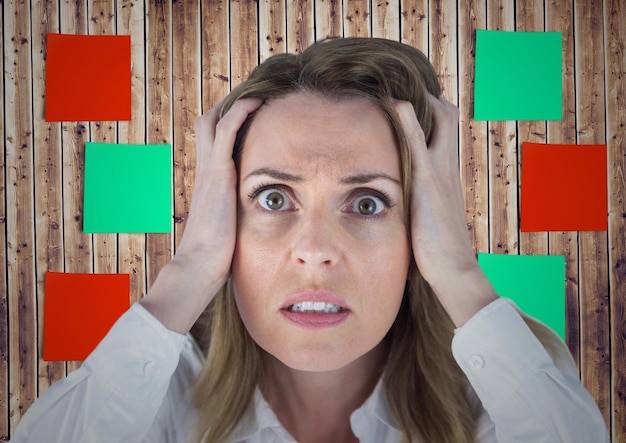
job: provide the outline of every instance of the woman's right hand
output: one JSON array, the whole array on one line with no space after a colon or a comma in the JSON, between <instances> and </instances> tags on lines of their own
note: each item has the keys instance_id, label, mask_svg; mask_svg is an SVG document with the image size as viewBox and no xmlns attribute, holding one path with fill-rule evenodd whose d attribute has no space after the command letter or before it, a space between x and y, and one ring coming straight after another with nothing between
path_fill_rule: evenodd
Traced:
<instances>
[{"instance_id":1,"label":"woman's right hand","mask_svg":"<svg viewBox=\"0 0 626 443\"><path fill-rule=\"evenodd\" d=\"M177 332L186 333L228 278L235 244L237 220L237 176L232 154L237 132L249 114L260 108L261 99L241 99L234 103L230 110L219 120L219 114L222 102L197 119L195 124L196 142L196 174L192 202L183 237L172 261L165 266L141 303L168 328Z\"/></svg>"}]
</instances>

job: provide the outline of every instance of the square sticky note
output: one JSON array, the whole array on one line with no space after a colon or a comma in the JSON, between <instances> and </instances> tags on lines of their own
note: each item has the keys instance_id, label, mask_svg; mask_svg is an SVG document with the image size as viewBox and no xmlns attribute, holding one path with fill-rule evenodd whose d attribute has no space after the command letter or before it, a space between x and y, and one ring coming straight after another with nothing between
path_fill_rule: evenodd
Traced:
<instances>
[{"instance_id":1,"label":"square sticky note","mask_svg":"<svg viewBox=\"0 0 626 443\"><path fill-rule=\"evenodd\" d=\"M513 300L522 311L546 324L565 340L565 320L566 316L565 307L565 256L530 256L478 253L478 259L479 265L490 281L498 295Z\"/></svg>"},{"instance_id":2,"label":"square sticky note","mask_svg":"<svg viewBox=\"0 0 626 443\"><path fill-rule=\"evenodd\" d=\"M43 355L45 361L84 360L108 332L115 322L130 307L130 276L126 274L82 274L47 272L45 278L43 344Z\"/></svg>"},{"instance_id":3,"label":"square sticky note","mask_svg":"<svg viewBox=\"0 0 626 443\"><path fill-rule=\"evenodd\" d=\"M50 122L57 121L131 120L131 51L130 36L96 36L56 34L48 33L47 38L45 120Z\"/></svg>"},{"instance_id":4,"label":"square sticky note","mask_svg":"<svg viewBox=\"0 0 626 443\"><path fill-rule=\"evenodd\" d=\"M166 233L172 231L172 154L170 145L149 145L111 144L87 142L85 152L84 217L83 231L87 233Z\"/></svg>"},{"instance_id":5,"label":"square sticky note","mask_svg":"<svg viewBox=\"0 0 626 443\"><path fill-rule=\"evenodd\" d=\"M476 30L475 87L474 114L475 120L560 120L562 116L562 35L557 32L513 32Z\"/></svg>"},{"instance_id":6,"label":"square sticky note","mask_svg":"<svg viewBox=\"0 0 626 443\"><path fill-rule=\"evenodd\" d=\"M608 225L607 146L603 145L566 145L522 143L521 181L521 231L526 232L549 231L607 231Z\"/></svg>"}]
</instances>

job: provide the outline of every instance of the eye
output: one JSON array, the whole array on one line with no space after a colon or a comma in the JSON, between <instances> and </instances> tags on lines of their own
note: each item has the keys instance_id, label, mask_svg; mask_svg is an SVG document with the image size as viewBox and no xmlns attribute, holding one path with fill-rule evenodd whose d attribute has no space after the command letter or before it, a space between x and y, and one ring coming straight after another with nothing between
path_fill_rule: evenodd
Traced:
<instances>
[{"instance_id":1,"label":"eye","mask_svg":"<svg viewBox=\"0 0 626 443\"><path fill-rule=\"evenodd\" d=\"M268 189L262 190L258 193L256 197L260 206L269 211L283 211L291 209L293 205L286 193L278 189L274 188L270 188Z\"/></svg>"},{"instance_id":2,"label":"eye","mask_svg":"<svg viewBox=\"0 0 626 443\"><path fill-rule=\"evenodd\" d=\"M351 211L365 216L372 216L380 213L388 206L381 198L369 195L364 195L354 200L351 205L352 206Z\"/></svg>"}]
</instances>

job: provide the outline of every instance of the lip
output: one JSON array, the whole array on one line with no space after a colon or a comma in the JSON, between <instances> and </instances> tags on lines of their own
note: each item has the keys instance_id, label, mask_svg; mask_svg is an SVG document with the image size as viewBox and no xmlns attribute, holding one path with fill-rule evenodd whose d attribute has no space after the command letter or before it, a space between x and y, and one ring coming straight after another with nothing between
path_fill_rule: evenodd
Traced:
<instances>
[{"instance_id":1,"label":"lip","mask_svg":"<svg viewBox=\"0 0 626 443\"><path fill-rule=\"evenodd\" d=\"M341 311L337 313L311 313L295 312L284 309L279 312L289 321L300 327L307 329L320 329L333 327L338 325L344 321L350 314L350 311Z\"/></svg>"},{"instance_id":2,"label":"lip","mask_svg":"<svg viewBox=\"0 0 626 443\"><path fill-rule=\"evenodd\" d=\"M287 298L280 308L281 310L285 310L290 306L299 303L308 301L329 303L337 305L343 309L341 310L349 310L347 303L342 298L330 291L318 290L312 290L310 291L302 291L294 294Z\"/></svg>"},{"instance_id":3,"label":"lip","mask_svg":"<svg viewBox=\"0 0 626 443\"><path fill-rule=\"evenodd\" d=\"M289 321L293 324L302 328L309 329L320 329L333 327L339 325L351 314L347 304L342 298L331 292L327 291L304 291L292 295L284 302L280 309L280 313ZM307 301L331 303L341 307L340 311L336 313L322 313L300 312L292 311L288 309L290 305Z\"/></svg>"}]
</instances>

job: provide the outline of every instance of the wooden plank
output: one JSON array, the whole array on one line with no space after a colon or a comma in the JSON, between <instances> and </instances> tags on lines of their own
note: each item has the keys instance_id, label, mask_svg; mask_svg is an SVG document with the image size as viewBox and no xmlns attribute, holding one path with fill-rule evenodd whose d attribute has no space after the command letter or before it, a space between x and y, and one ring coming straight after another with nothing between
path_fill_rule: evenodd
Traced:
<instances>
[{"instance_id":1,"label":"wooden plank","mask_svg":"<svg viewBox=\"0 0 626 443\"><path fill-rule=\"evenodd\" d=\"M118 122L118 143L141 144L146 142L146 122L145 65L144 12L143 3L139 4L131 0L117 1L116 25L118 35L131 35L131 56L132 120ZM146 258L145 254L146 234L118 234L118 272L130 274L130 292L131 302L139 301L146 291Z\"/></svg>"},{"instance_id":2,"label":"wooden plank","mask_svg":"<svg viewBox=\"0 0 626 443\"><path fill-rule=\"evenodd\" d=\"M259 59L261 62L275 54L285 53L287 44L286 23L286 9L285 0L259 0L258 20Z\"/></svg>"},{"instance_id":3,"label":"wooden plank","mask_svg":"<svg viewBox=\"0 0 626 443\"><path fill-rule=\"evenodd\" d=\"M38 395L42 394L52 383L65 376L65 364L61 362L48 362L43 360L43 340L44 302L45 296L44 287L45 271L64 272L63 247L63 197L61 192L62 186L62 166L61 127L59 123L47 123L44 118L45 100L45 78L46 72L47 32L59 32L58 13L58 4L54 2L32 1L32 25L33 101L34 119L33 123L35 144L34 156L35 186L34 192L36 245L36 267L38 316Z\"/></svg>"},{"instance_id":4,"label":"wooden plank","mask_svg":"<svg viewBox=\"0 0 626 443\"><path fill-rule=\"evenodd\" d=\"M82 232L83 218L84 149L85 144L89 139L89 122L63 122L62 127L63 171L63 195L65 272L84 273L93 273L92 236ZM87 23L88 19L86 1L77 1L72 3L64 2L60 4L60 28L62 33L87 35L88 27ZM80 362L67 362L67 369L68 373L80 367Z\"/></svg>"},{"instance_id":5,"label":"wooden plank","mask_svg":"<svg viewBox=\"0 0 626 443\"><path fill-rule=\"evenodd\" d=\"M343 5L341 0L315 0L315 24L316 32L315 37L316 41L322 40L326 38L343 36Z\"/></svg>"},{"instance_id":6,"label":"wooden plank","mask_svg":"<svg viewBox=\"0 0 626 443\"><path fill-rule=\"evenodd\" d=\"M544 19L543 0L517 0L516 5L516 31L521 32L544 32ZM518 184L518 195L521 189L523 178L521 174L521 158L522 142L546 143L546 135L547 129L545 121L517 121L517 127L519 142L518 147L520 154L518 160L518 177L520 177ZM548 255L548 232L520 232L520 253L526 255Z\"/></svg>"},{"instance_id":7,"label":"wooden plank","mask_svg":"<svg viewBox=\"0 0 626 443\"><path fill-rule=\"evenodd\" d=\"M581 348L581 370L582 382L596 400L608 425L610 426L610 373L609 306L607 232L581 232L579 236L580 274ZM575 0L574 5L577 114L578 144L605 143L604 94L604 76L603 13L602 2L598 0Z\"/></svg>"},{"instance_id":8,"label":"wooden plank","mask_svg":"<svg viewBox=\"0 0 626 443\"><path fill-rule=\"evenodd\" d=\"M94 273L99 273L112 274L117 272L117 234L97 234L92 236L93 245ZM88 13L90 18L88 22L88 33L91 35L116 35L114 2L107 0L89 0L88 5ZM117 143L117 123L113 121L95 121L89 123L90 127L90 141L106 143Z\"/></svg>"},{"instance_id":9,"label":"wooden plank","mask_svg":"<svg viewBox=\"0 0 626 443\"><path fill-rule=\"evenodd\" d=\"M371 36L371 19L370 2L367 0L343 0L343 8L344 14L343 18L344 28L344 37L367 37Z\"/></svg>"},{"instance_id":10,"label":"wooden plank","mask_svg":"<svg viewBox=\"0 0 626 443\"><path fill-rule=\"evenodd\" d=\"M458 77L457 54L457 44L456 31L457 21L456 0L431 0L429 10L430 10L429 21L430 34L435 37L430 39L429 48L429 58L435 69L442 89L443 96L450 102L458 105Z\"/></svg>"},{"instance_id":11,"label":"wooden plank","mask_svg":"<svg viewBox=\"0 0 626 443\"><path fill-rule=\"evenodd\" d=\"M563 84L563 119L558 121L549 121L547 125L547 139L548 143L571 144L576 144L576 98L574 78L574 43L573 0L566 0L557 2L550 2L546 4L546 32L562 32ZM549 250L551 255L564 255L566 264L566 341L576 364L580 367L580 324L578 260L578 232L550 232L549 237Z\"/></svg>"},{"instance_id":12,"label":"wooden plank","mask_svg":"<svg viewBox=\"0 0 626 443\"><path fill-rule=\"evenodd\" d=\"M429 45L428 10L428 0L401 0L401 21L400 25L401 29L401 41L419 49L428 55Z\"/></svg>"},{"instance_id":13,"label":"wooden plank","mask_svg":"<svg viewBox=\"0 0 626 443\"><path fill-rule=\"evenodd\" d=\"M315 16L314 7L314 0L287 0L287 51L291 53L300 53L313 43L315 39L315 27L314 20Z\"/></svg>"},{"instance_id":14,"label":"wooden plank","mask_svg":"<svg viewBox=\"0 0 626 443\"><path fill-rule=\"evenodd\" d=\"M186 15L153 14L157 8L169 8L171 3L154 0L147 5L129 0L114 1L116 17L102 16L95 11L111 11L104 0L75 1L0 1L3 58L0 85L4 100L0 112L0 135L5 141L0 152L0 300L0 441L6 440L35 396L62 375L64 364L43 362L36 351L42 324L43 272L47 269L88 272L100 269L130 273L134 301L145 292L147 276L146 263L151 262L150 280L171 255L174 236L152 235L149 247L143 234L120 234L118 256L110 255L114 247L82 233L82 191L84 144L87 140L114 140L114 130L80 122L49 125L43 121L44 33L55 26L62 32L83 34L106 28L110 34L116 25L118 34L132 34L133 121L117 123L119 143L172 142L185 156L175 166L175 189L185 194L176 198L175 217L184 216L189 201L190 177L179 178L183 170L192 173L193 137L188 130L194 105L207 109L227 93L232 77L237 85L267 52L256 33L263 23L264 3L259 4L261 23L257 23L256 2L228 2L224 0L201 0L201 59L177 49L198 43L171 35ZM609 233L580 234L573 232L547 234L549 254L567 256L567 343L577 361L580 355L583 383L594 395L612 428L613 441L626 440L626 396L624 328L626 281L624 182L624 75L625 9L618 0L564 0L547 2L535 0L489 1L489 24L486 0L457 0L458 28L449 32L458 43L458 71L441 80L447 92L455 85L452 78L456 73L461 114L460 155L470 234L477 250L488 251L491 236L494 252L509 250L512 233L519 235L519 251L527 255L546 252L546 234L518 234L508 203L514 206L505 177L497 175L514 162L493 157L495 142L513 133L492 124L497 131L488 138L487 123L472 121L475 30L490 28L514 15L517 30L542 30L541 8L545 8L545 30L563 32L563 120L540 123L519 122L517 146L524 140L555 143L607 143L609 148ZM431 54L434 65L450 67L444 34L451 24L455 4L449 0L402 0L396 24L387 13L394 5L371 3L371 17L357 17L371 32L365 34L392 38L398 27L402 40ZM281 45L291 52L300 52L316 38L344 35L358 35L364 32L346 17L360 2L345 2L325 0L280 0L286 19ZM202 67L202 93L182 90L182 78L172 75L179 63ZM489 234L488 179L500 182L491 192L497 208L507 210L511 217ZM231 77L229 37L233 45L233 73ZM186 11L190 4L175 3L175 11ZM185 219L175 225L177 242ZM503 248L495 244L501 237L507 242ZM71 371L78 363L67 364Z\"/></svg>"},{"instance_id":15,"label":"wooden plank","mask_svg":"<svg viewBox=\"0 0 626 443\"><path fill-rule=\"evenodd\" d=\"M5 129L4 125L5 119L4 56L0 60L0 70L4 74L0 76L0 87L2 102L0 106L0 139L4 140L0 145L0 442L6 442L9 438L9 362L9 336L13 332L9 330L8 315L8 297L7 276L8 272L7 265L7 249L6 226L7 217L6 194L5 141ZM4 18L0 23L0 36L4 36ZM4 17L4 5L0 2L0 16ZM0 37L0 45L4 46L4 42Z\"/></svg>"},{"instance_id":16,"label":"wooden plank","mask_svg":"<svg viewBox=\"0 0 626 443\"><path fill-rule=\"evenodd\" d=\"M229 63L230 57L229 34L229 2L224 0L202 0L202 74L202 108L204 113L217 104L220 100L226 96L230 88L230 68Z\"/></svg>"},{"instance_id":17,"label":"wooden plank","mask_svg":"<svg viewBox=\"0 0 626 443\"><path fill-rule=\"evenodd\" d=\"M175 246L180 243L189 212L195 176L195 166L196 160L195 147L194 123L201 111L201 53L200 34L201 24L200 3L197 1L174 2L172 12L173 44L173 94L175 106L173 112L174 132L173 136L174 146L173 158L174 162L174 194Z\"/></svg>"},{"instance_id":18,"label":"wooden plank","mask_svg":"<svg viewBox=\"0 0 626 443\"><path fill-rule=\"evenodd\" d=\"M6 181L7 274L9 327L11 332L9 339L9 429L13 429L36 397L37 375L37 346L35 255L33 188L33 144L31 80L32 76L31 53L30 1L6 1L4 5L4 78Z\"/></svg>"},{"instance_id":19,"label":"wooden plank","mask_svg":"<svg viewBox=\"0 0 626 443\"><path fill-rule=\"evenodd\" d=\"M172 144L172 74L171 70L172 56L172 42L171 3L158 0L150 0L146 5L147 28L146 37L147 83L146 81L147 109L147 144ZM152 285L162 267L171 260L173 248L173 234L147 234L147 274L148 288Z\"/></svg>"},{"instance_id":20,"label":"wooden plank","mask_svg":"<svg viewBox=\"0 0 626 443\"><path fill-rule=\"evenodd\" d=\"M626 290L626 188L625 180L626 160L626 58L624 51L624 42L626 42L626 6L622 0L606 0L604 7L605 63L607 71L607 93L606 102L609 198L609 261L611 329L611 355L612 405L611 409L612 441L626 441L626 366L626 301L624 297Z\"/></svg>"},{"instance_id":21,"label":"wooden plank","mask_svg":"<svg viewBox=\"0 0 626 443\"><path fill-rule=\"evenodd\" d=\"M487 29L486 0L460 0L458 7L459 34L458 41L459 65L458 64L460 123L460 159L461 179L463 187L466 210L466 216L470 238L476 252L489 252L489 218L488 145L487 122L473 120L474 96L476 29Z\"/></svg>"},{"instance_id":22,"label":"wooden plank","mask_svg":"<svg viewBox=\"0 0 626 443\"><path fill-rule=\"evenodd\" d=\"M385 0L383 1L372 2L372 36L395 40L399 40L400 36L400 0Z\"/></svg>"},{"instance_id":23,"label":"wooden plank","mask_svg":"<svg viewBox=\"0 0 626 443\"><path fill-rule=\"evenodd\" d=\"M489 215L490 223L490 252L505 254L518 254L518 239L517 150L516 125L514 121L493 121L488 123L489 155L489 183L490 205ZM514 31L514 4L505 0L487 0L487 27L491 30Z\"/></svg>"},{"instance_id":24,"label":"wooden plank","mask_svg":"<svg viewBox=\"0 0 626 443\"><path fill-rule=\"evenodd\" d=\"M202 55L201 64L202 73L201 82L201 100L202 112L206 112L211 108L219 103L228 93L230 89L230 71L229 20L230 14L228 1L222 0L202 0L201 7L201 51ZM191 329L191 334L201 342L205 341L207 334L206 326L201 320Z\"/></svg>"},{"instance_id":25,"label":"wooden plank","mask_svg":"<svg viewBox=\"0 0 626 443\"><path fill-rule=\"evenodd\" d=\"M231 86L234 87L247 79L250 73L258 63L257 19L257 13L256 2L250 2L242 0L230 1L230 23L231 27L230 31L231 51Z\"/></svg>"}]
</instances>

